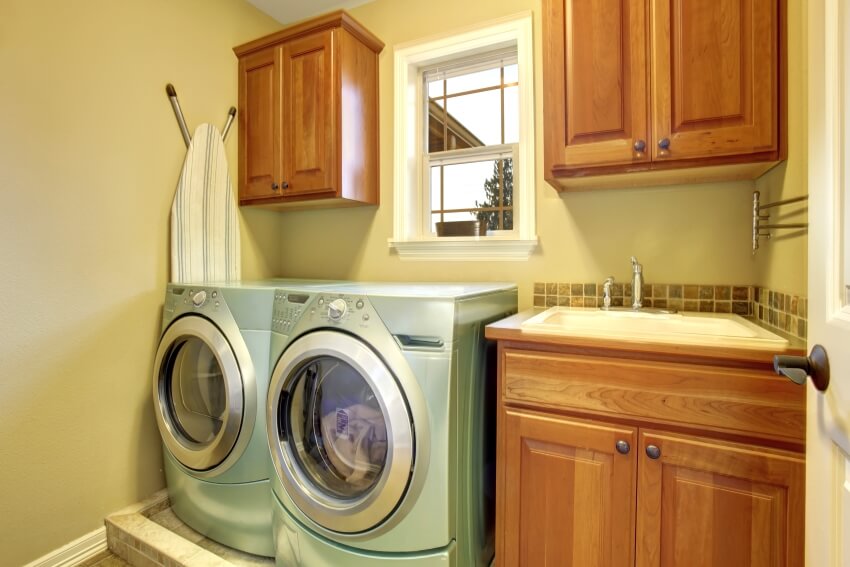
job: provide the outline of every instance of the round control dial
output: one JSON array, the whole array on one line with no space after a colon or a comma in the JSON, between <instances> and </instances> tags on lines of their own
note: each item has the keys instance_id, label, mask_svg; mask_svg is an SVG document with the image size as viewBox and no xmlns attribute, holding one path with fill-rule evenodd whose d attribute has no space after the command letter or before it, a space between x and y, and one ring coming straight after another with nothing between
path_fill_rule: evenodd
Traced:
<instances>
[{"instance_id":1,"label":"round control dial","mask_svg":"<svg viewBox=\"0 0 850 567\"><path fill-rule=\"evenodd\" d=\"M330 302L328 306L328 314L329 318L335 321L339 321L347 312L347 305L344 299L338 298Z\"/></svg>"},{"instance_id":2,"label":"round control dial","mask_svg":"<svg viewBox=\"0 0 850 567\"><path fill-rule=\"evenodd\" d=\"M195 307L200 307L206 302L207 298L207 291L202 290L192 295L192 301Z\"/></svg>"}]
</instances>

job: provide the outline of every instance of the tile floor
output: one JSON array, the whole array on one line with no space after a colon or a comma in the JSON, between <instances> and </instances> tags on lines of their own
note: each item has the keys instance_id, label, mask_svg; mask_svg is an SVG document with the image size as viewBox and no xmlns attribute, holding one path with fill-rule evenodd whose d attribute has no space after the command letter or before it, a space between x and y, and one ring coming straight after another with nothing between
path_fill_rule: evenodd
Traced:
<instances>
[{"instance_id":1,"label":"tile floor","mask_svg":"<svg viewBox=\"0 0 850 567\"><path fill-rule=\"evenodd\" d=\"M131 565L110 551L106 551L91 558L76 567L132 567Z\"/></svg>"}]
</instances>

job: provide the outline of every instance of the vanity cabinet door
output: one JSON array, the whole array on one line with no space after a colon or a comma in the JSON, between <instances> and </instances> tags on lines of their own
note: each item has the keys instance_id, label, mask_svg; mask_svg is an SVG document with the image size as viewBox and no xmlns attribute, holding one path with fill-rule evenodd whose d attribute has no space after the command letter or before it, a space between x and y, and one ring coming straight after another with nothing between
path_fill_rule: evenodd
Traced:
<instances>
[{"instance_id":1,"label":"vanity cabinet door","mask_svg":"<svg viewBox=\"0 0 850 567\"><path fill-rule=\"evenodd\" d=\"M780 47L779 2L775 0L652 0L653 137L652 154L654 161L669 161L775 152L779 151L779 55Z\"/></svg>"},{"instance_id":2,"label":"vanity cabinet door","mask_svg":"<svg viewBox=\"0 0 850 567\"><path fill-rule=\"evenodd\" d=\"M800 567L804 566L803 547L804 519L804 462L803 455L741 444L641 430L638 462L637 567L673 567L685 565L692 567Z\"/></svg>"},{"instance_id":3,"label":"vanity cabinet door","mask_svg":"<svg viewBox=\"0 0 850 567\"><path fill-rule=\"evenodd\" d=\"M497 558L501 567L536 567L546 565L565 567L631 567L634 563L634 526L636 495L636 432L634 428L594 421L559 417L511 409L502 409L500 424L502 429L497 483L501 500L497 529Z\"/></svg>"},{"instance_id":4,"label":"vanity cabinet door","mask_svg":"<svg viewBox=\"0 0 850 567\"><path fill-rule=\"evenodd\" d=\"M276 49L268 48L239 59L239 153L238 157L239 193L240 202L248 202L258 199L277 197L280 193L279 182L281 175L281 166L279 146L279 105L280 71Z\"/></svg>"},{"instance_id":5,"label":"vanity cabinet door","mask_svg":"<svg viewBox=\"0 0 850 567\"><path fill-rule=\"evenodd\" d=\"M649 99L647 93L648 74L647 55L646 0L543 0L544 50L545 166L548 177L555 170L564 170L603 165L641 164L650 161L647 147Z\"/></svg>"}]
</instances>

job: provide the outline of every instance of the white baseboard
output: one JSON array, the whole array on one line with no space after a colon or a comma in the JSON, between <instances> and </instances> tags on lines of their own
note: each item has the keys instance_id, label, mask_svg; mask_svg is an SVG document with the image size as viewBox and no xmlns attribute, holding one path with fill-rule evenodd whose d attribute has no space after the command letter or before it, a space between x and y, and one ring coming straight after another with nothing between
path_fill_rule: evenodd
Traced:
<instances>
[{"instance_id":1,"label":"white baseboard","mask_svg":"<svg viewBox=\"0 0 850 567\"><path fill-rule=\"evenodd\" d=\"M38 559L26 565L25 567L72 567L107 550L107 544L106 527L101 527Z\"/></svg>"}]
</instances>

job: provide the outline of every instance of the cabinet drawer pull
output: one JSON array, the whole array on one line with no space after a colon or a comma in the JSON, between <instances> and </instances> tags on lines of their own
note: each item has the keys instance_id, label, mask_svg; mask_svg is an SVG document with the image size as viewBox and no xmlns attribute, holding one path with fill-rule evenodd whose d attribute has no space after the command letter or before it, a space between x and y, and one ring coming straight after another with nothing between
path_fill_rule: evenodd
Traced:
<instances>
[{"instance_id":1,"label":"cabinet drawer pull","mask_svg":"<svg viewBox=\"0 0 850 567\"><path fill-rule=\"evenodd\" d=\"M648 445L646 448L646 453L648 457L654 460L658 459L661 455L661 451L659 447L655 445Z\"/></svg>"},{"instance_id":2,"label":"cabinet drawer pull","mask_svg":"<svg viewBox=\"0 0 850 567\"><path fill-rule=\"evenodd\" d=\"M646 147L646 143L643 139L639 139L634 142L633 147L635 152L639 153L643 153Z\"/></svg>"},{"instance_id":3,"label":"cabinet drawer pull","mask_svg":"<svg viewBox=\"0 0 850 567\"><path fill-rule=\"evenodd\" d=\"M623 440L618 440L616 443L616 449L620 454L627 455L630 451L630 445L627 441Z\"/></svg>"},{"instance_id":4,"label":"cabinet drawer pull","mask_svg":"<svg viewBox=\"0 0 850 567\"><path fill-rule=\"evenodd\" d=\"M275 182L273 182L271 186L271 187L273 191L277 191L279 189L279 185Z\"/></svg>"},{"instance_id":5,"label":"cabinet drawer pull","mask_svg":"<svg viewBox=\"0 0 850 567\"><path fill-rule=\"evenodd\" d=\"M282 189L284 189L284 190L289 188L289 183L285 181L282 184Z\"/></svg>"}]
</instances>

